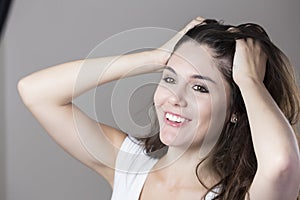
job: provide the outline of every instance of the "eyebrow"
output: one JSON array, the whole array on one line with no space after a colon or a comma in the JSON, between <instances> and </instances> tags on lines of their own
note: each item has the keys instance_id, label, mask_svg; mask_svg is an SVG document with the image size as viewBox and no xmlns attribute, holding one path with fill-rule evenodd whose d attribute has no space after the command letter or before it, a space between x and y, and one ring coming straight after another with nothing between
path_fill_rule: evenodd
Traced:
<instances>
[{"instance_id":1,"label":"eyebrow","mask_svg":"<svg viewBox=\"0 0 300 200\"><path fill-rule=\"evenodd\" d=\"M216 84L216 82L209 77L208 76L204 76L199 74L194 74L196 75L192 75L191 78L198 79L208 80L209 81ZM167 66L164 68L170 71L176 75L177 75L176 71L171 67Z\"/></svg>"}]
</instances>

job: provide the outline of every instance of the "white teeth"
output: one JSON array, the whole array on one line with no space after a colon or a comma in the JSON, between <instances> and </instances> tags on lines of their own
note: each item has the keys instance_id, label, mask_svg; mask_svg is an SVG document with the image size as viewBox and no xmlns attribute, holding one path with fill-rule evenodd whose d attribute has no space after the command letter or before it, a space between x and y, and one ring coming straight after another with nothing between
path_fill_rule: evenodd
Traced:
<instances>
[{"instance_id":1,"label":"white teeth","mask_svg":"<svg viewBox=\"0 0 300 200\"><path fill-rule=\"evenodd\" d=\"M185 121L185 119L177 116L175 116L169 113L166 113L166 118L171 121L176 121L174 122L180 123L184 121Z\"/></svg>"}]
</instances>

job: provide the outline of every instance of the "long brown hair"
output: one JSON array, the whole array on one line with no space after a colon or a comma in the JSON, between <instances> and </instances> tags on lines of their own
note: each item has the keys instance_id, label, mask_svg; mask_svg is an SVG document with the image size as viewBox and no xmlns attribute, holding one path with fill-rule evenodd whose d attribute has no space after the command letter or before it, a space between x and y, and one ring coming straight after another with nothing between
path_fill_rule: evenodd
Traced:
<instances>
[{"instance_id":1,"label":"long brown hair","mask_svg":"<svg viewBox=\"0 0 300 200\"><path fill-rule=\"evenodd\" d=\"M245 198L252 182L257 169L257 162L253 146L246 110L240 90L233 80L232 75L232 66L235 49L236 39L251 38L260 42L262 48L268 57L264 82L267 89L296 132L297 123L299 123L300 109L300 103L299 88L297 87L295 74L294 70L285 54L272 43L264 29L259 25L251 23L242 24L237 26L228 25L224 25L214 20L206 20L190 30L186 34L175 46L174 52L184 43L190 40L194 40L200 44L207 45L213 52L213 56L219 64L218 68L226 81L230 84L231 88L230 114L236 114L238 119L237 123L226 122L219 138L215 146L205 159L200 162L195 170L200 183L208 189L208 193L218 186L221 186L218 194L213 200L241 200ZM144 143L145 149L149 156L156 157L160 157L166 153L167 147L159 140L159 131L151 137L145 139L141 139ZM204 160L208 160L210 165L213 170L221 179L216 185L209 187L201 180L200 174L198 169ZM233 27L236 31L227 31ZM156 122L155 126L159 125Z\"/></svg>"}]
</instances>

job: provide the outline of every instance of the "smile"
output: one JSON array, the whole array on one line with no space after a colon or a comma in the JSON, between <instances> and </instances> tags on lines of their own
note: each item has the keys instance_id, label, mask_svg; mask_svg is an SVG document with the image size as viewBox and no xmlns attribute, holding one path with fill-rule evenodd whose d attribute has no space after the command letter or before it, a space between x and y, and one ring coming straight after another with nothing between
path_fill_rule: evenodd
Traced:
<instances>
[{"instance_id":1,"label":"smile","mask_svg":"<svg viewBox=\"0 0 300 200\"><path fill-rule=\"evenodd\" d=\"M187 123L187 122L192 121L188 119L177 114L172 113L168 112L165 112L164 119L165 123L174 127L180 127Z\"/></svg>"}]
</instances>

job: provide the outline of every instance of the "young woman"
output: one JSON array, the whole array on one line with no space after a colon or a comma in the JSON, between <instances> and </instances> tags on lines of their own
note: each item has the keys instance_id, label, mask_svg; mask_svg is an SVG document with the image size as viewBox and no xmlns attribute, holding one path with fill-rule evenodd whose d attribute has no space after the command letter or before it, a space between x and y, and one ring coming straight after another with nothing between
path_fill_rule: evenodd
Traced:
<instances>
[{"instance_id":1,"label":"young woman","mask_svg":"<svg viewBox=\"0 0 300 200\"><path fill-rule=\"evenodd\" d=\"M285 55L272 43L264 30L258 25L249 23L237 26L223 25L214 20L205 20L199 17L192 21L181 31L161 48L127 55L75 61L66 63L39 71L21 79L17 87L25 104L56 142L77 159L104 177L113 189L112 199L146 200L151 199L205 199L232 200L249 199L296 200L300 185L300 162L296 131L296 126L299 120L300 100L293 69ZM130 137L130 133L126 133L91 119L71 103L72 99L99 85L125 77L159 71L163 70L162 78L156 90L153 100L159 126L159 131L144 139ZM79 72L81 77L79 85L77 79Z\"/></svg>"}]
</instances>

